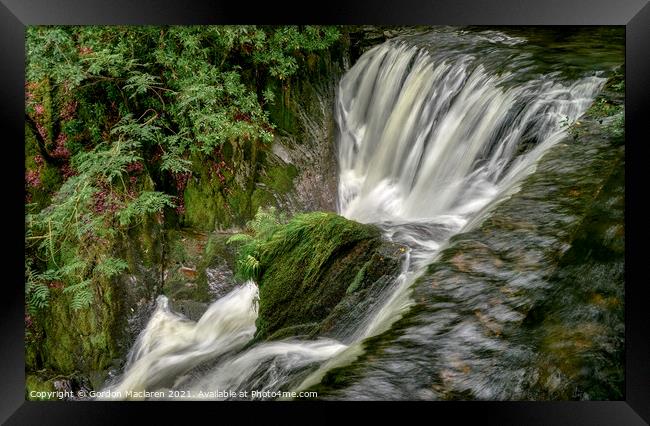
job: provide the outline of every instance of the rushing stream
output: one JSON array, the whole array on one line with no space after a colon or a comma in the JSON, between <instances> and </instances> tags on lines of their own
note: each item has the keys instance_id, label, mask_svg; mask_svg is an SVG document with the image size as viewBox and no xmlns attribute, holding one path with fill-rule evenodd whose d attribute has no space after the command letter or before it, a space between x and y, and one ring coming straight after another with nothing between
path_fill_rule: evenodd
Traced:
<instances>
[{"instance_id":1,"label":"rushing stream","mask_svg":"<svg viewBox=\"0 0 650 426\"><path fill-rule=\"evenodd\" d=\"M398 37L368 50L340 80L334 113L339 127L338 148L339 181L337 206L340 214L350 219L379 226L387 239L407 246L410 250L399 277L386 291L377 307L364 318L357 318L342 341L322 338L310 341L294 339L248 344L255 332L258 291L255 283L249 281L213 303L197 323L172 312L164 295L158 298L157 308L131 350L123 374L107 385L105 398L116 398L117 392L172 389L199 399L238 399L235 395L209 393L216 391L254 391L303 390L319 383L328 371L351 363L364 352L363 340L385 332L414 305L413 284L427 270L454 235L470 232L487 219L498 204L519 190L522 180L533 173L540 158L568 135L565 129L586 111L606 81L602 73L585 66L580 71L560 63L547 62L540 67L536 54L544 55L544 50L525 39L496 31L473 31L443 28L423 35ZM445 335L435 330L451 320L450 312L431 318L432 323L410 330L410 337L423 332L420 342L428 342L434 335L443 349L434 356L455 356L474 344L486 351L518 350L496 339L484 339L471 322L456 321L457 327ZM411 366L429 362L424 351L411 350L402 367L365 377L364 386L373 389L371 398L437 398L437 390L422 393L416 385L410 395L407 385L398 394L389 375L402 376L402 380L421 371ZM489 399L517 395L501 392L485 372L490 356L459 359L459 369L477 370L472 387L474 397ZM504 305L494 306L488 315L501 323L521 321L521 313ZM351 400L365 397L353 390L337 396ZM275 399L275 394L260 395L256 398ZM480 298L469 311L481 309Z\"/></svg>"}]
</instances>

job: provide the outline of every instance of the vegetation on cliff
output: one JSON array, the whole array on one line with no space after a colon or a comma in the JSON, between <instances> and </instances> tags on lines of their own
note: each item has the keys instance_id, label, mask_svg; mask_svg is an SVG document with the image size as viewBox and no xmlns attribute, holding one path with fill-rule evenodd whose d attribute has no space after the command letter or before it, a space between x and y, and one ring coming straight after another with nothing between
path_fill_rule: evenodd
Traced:
<instances>
[{"instance_id":1,"label":"vegetation on cliff","mask_svg":"<svg viewBox=\"0 0 650 426\"><path fill-rule=\"evenodd\" d=\"M28 370L46 369L64 373L106 369L123 348L116 348L114 333L123 326L120 312L125 308L118 281L125 272L136 274L137 261L153 267L164 257L163 240L151 241L151 227L162 229L186 225L212 230L246 222L260 206L275 203L274 192L290 191L296 170L290 165L264 163L278 127L270 117L290 85L299 69L313 62L342 37L338 27L302 26L260 27L253 26L163 27L35 26L26 30L25 141L26 237L25 279ZM56 346L79 349L78 353L56 356ZM75 330L58 326L73 323Z\"/></svg>"}]
</instances>

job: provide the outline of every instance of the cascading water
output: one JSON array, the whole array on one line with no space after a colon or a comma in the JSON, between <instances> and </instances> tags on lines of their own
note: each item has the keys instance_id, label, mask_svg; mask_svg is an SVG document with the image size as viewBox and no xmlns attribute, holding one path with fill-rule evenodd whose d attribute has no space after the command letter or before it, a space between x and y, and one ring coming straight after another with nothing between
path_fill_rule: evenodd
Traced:
<instances>
[{"instance_id":1,"label":"cascading water","mask_svg":"<svg viewBox=\"0 0 650 426\"><path fill-rule=\"evenodd\" d=\"M144 390L169 389L191 392L194 397L215 390L252 390L305 389L319 381L328 369L350 362L362 352L360 342L389 328L411 304L408 289L442 249L450 237L479 223L491 208L517 189L517 183L533 171L536 162L548 148L565 137L565 125L572 123L587 109L606 80L593 74L571 79L561 77L561 70L550 69L540 73L531 62L531 52L521 48L527 41L493 31L471 32L444 29L425 35L391 40L366 52L341 80L337 93L336 116L340 131L338 146L339 175L338 212L347 218L379 226L387 239L406 245L411 251L400 275L374 311L350 324L351 338L344 343L328 339L264 342L245 347L255 332L257 290L250 281L214 303L196 324L169 311L166 298L160 296L156 312L132 349L123 375L104 390L110 391ZM211 400L229 397L210 395Z\"/></svg>"},{"instance_id":2,"label":"cascading water","mask_svg":"<svg viewBox=\"0 0 650 426\"><path fill-rule=\"evenodd\" d=\"M492 200L510 176L504 176L513 166L515 152L524 138L544 143L543 149L562 135L559 126L561 119L571 123L588 107L605 79L594 77L582 79L566 86L546 78L537 79L511 88L501 87L512 75L493 76L471 56L450 57L438 65L425 51L407 44L390 43L375 48L366 54L342 80L338 100L338 120L341 127L340 160L341 175L339 191L340 210L344 216L365 222L418 221L443 216L451 223L464 223L464 219ZM517 163L531 163L535 158L529 155L516 158Z\"/></svg>"},{"instance_id":3,"label":"cascading water","mask_svg":"<svg viewBox=\"0 0 650 426\"><path fill-rule=\"evenodd\" d=\"M157 307L144 330L140 334L129 354L125 368L126 374L119 382L106 388L103 392L108 399L114 396L127 396L129 392L138 393L162 387L170 387L178 379L178 375L202 362L241 348L252 338L255 331L256 310L258 293L257 287L253 282L249 281L211 305L198 322L193 322L170 310L168 300L165 296L158 296Z\"/></svg>"}]
</instances>

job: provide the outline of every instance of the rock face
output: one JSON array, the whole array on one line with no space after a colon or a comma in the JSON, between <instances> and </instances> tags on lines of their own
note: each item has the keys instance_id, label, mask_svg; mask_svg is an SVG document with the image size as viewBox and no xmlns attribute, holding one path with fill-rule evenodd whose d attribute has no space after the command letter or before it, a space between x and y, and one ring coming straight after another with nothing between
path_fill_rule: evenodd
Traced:
<instances>
[{"instance_id":1,"label":"rock face","mask_svg":"<svg viewBox=\"0 0 650 426\"><path fill-rule=\"evenodd\" d=\"M317 54L311 53L302 58L298 72L285 81L269 82L275 101L267 105L271 121L277 126L273 143L268 145L253 141L227 141L211 155L196 156L192 161L192 176L184 191L185 212L181 219L183 226L207 231L224 230L234 226L242 226L255 215L259 207L275 206L280 209L292 213L336 210L337 176L336 151L336 124L334 118L335 91L340 78L362 53L374 46L396 36L421 32L428 27L355 26L342 30L342 38L327 50Z\"/></svg>"},{"instance_id":2,"label":"rock face","mask_svg":"<svg viewBox=\"0 0 650 426\"><path fill-rule=\"evenodd\" d=\"M319 54L311 53L301 59L298 72L283 82L271 81L268 85L276 100L266 106L271 120L276 127L274 142L270 144L247 140L227 141L212 154L193 158L192 175L184 191L185 212L181 220L184 226L208 231L229 229L234 226L242 226L255 215L260 207L273 206L292 213L308 211L335 210L336 174L333 108L335 88L349 61L348 37L345 33L337 43Z\"/></svg>"},{"instance_id":3,"label":"rock face","mask_svg":"<svg viewBox=\"0 0 650 426\"><path fill-rule=\"evenodd\" d=\"M406 251L404 247L383 240L379 230L373 226L360 224L331 213L311 213L297 216L274 234L270 242L265 246L261 261L259 284L260 290L260 301L256 337L273 339L299 335L309 336L322 335L344 340L351 331L348 327L350 318L356 318L374 306L382 289L393 281L399 272L402 258Z\"/></svg>"},{"instance_id":4,"label":"rock face","mask_svg":"<svg viewBox=\"0 0 650 426\"><path fill-rule=\"evenodd\" d=\"M165 279L162 293L169 298L172 309L192 320L197 321L208 307L209 303L227 294L238 283L233 276L234 261L234 253L230 252L225 242L231 234L227 233L205 233L194 230L168 231L169 252L166 258L165 271Z\"/></svg>"},{"instance_id":5,"label":"rock face","mask_svg":"<svg viewBox=\"0 0 650 426\"><path fill-rule=\"evenodd\" d=\"M62 286L52 287L49 306L33 315L33 323L26 329L25 348L25 362L27 375L34 373L26 383L27 398L31 390L38 390L41 382L50 385L55 378L62 383L68 382L74 392L84 386L97 389L103 382L109 369L118 367L137 333L129 331L128 316L142 307L151 295L156 295L160 286L160 272L162 232L161 225L152 220L132 229L128 239L119 242L115 248L116 255L129 261L131 273L110 279L96 280L93 295L92 309L73 310L70 306L72 296L64 292Z\"/></svg>"}]
</instances>

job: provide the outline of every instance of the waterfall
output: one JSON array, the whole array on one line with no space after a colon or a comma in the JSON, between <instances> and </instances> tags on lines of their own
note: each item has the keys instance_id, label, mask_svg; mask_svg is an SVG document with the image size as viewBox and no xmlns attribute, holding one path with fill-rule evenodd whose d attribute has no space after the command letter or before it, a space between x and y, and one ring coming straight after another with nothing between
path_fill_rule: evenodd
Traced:
<instances>
[{"instance_id":1,"label":"waterfall","mask_svg":"<svg viewBox=\"0 0 650 426\"><path fill-rule=\"evenodd\" d=\"M535 160L534 156L515 156L523 140L535 145L557 140L562 133L561 123L571 123L586 110L605 80L600 77L588 77L566 85L544 76L513 87L504 86L512 74L494 75L487 73L483 65L470 55L452 56L436 63L425 50L405 43L386 43L367 52L341 81L337 101L337 118L340 128L339 161L340 165L339 208L343 215L363 222L414 221L443 217L447 222L460 224L493 199L510 176L506 171Z\"/></svg>"},{"instance_id":2,"label":"waterfall","mask_svg":"<svg viewBox=\"0 0 650 426\"><path fill-rule=\"evenodd\" d=\"M526 65L529 54L517 51L526 41L493 31L471 34L450 31L436 34L444 40L420 38L391 40L364 53L339 83L334 114L339 127L338 150L339 172L338 213L353 220L379 225L387 239L410 247L409 261L377 309L351 326L356 330L353 341L347 345L330 339L266 341L244 348L255 332L257 289L252 281L213 303L197 324L171 312L164 297L159 298L158 307L132 349L123 376L106 390L151 389L173 389L198 391L253 389L257 390L304 389L318 382L328 369L348 363L362 352L360 341L385 330L410 306L408 288L434 259L450 237L477 224L490 208L513 192L523 177L534 171L535 163L547 149L566 136L566 128L583 114L606 81L593 73L574 80L561 79L557 71L535 73ZM520 70L510 65L504 72L495 72L495 63L521 64ZM187 373L209 360L207 367Z\"/></svg>"},{"instance_id":3,"label":"waterfall","mask_svg":"<svg viewBox=\"0 0 650 426\"><path fill-rule=\"evenodd\" d=\"M508 84L518 76L513 72L493 74L487 72L482 60L476 56L453 51L431 55L428 49L400 40L382 44L366 52L342 79L337 93L336 116L340 131L338 157L340 170L338 196L340 214L357 221L378 224L388 239L411 247L409 271L401 276L402 283L384 306L372 319L363 337L375 334L410 305L405 292L453 234L468 230L479 223L485 210L513 192L523 176L533 171L535 163L547 149L566 137L566 128L585 112L605 82L604 78L591 75L569 83L554 80L557 75L544 75L516 84ZM486 34L509 45L520 43L490 31Z\"/></svg>"}]
</instances>

